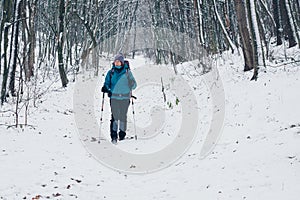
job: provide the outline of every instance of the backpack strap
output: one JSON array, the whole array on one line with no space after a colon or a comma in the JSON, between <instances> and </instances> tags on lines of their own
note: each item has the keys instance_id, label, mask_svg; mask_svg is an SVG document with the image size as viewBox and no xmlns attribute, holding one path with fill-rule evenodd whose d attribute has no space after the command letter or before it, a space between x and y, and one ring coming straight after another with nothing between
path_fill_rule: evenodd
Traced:
<instances>
[{"instance_id":1,"label":"backpack strap","mask_svg":"<svg viewBox=\"0 0 300 200\"><path fill-rule=\"evenodd\" d=\"M125 64L129 67L127 68L130 69L129 61L128 60L124 60L124 66Z\"/></svg>"},{"instance_id":2,"label":"backpack strap","mask_svg":"<svg viewBox=\"0 0 300 200\"><path fill-rule=\"evenodd\" d=\"M110 86L109 86L111 89L111 82L114 71L114 69L113 67L110 71Z\"/></svg>"},{"instance_id":3,"label":"backpack strap","mask_svg":"<svg viewBox=\"0 0 300 200\"><path fill-rule=\"evenodd\" d=\"M130 67L129 62L128 60L124 60L124 66L126 63L127 66L126 71L126 75L129 83L130 80L129 77L130 79L129 74Z\"/></svg>"},{"instance_id":4,"label":"backpack strap","mask_svg":"<svg viewBox=\"0 0 300 200\"><path fill-rule=\"evenodd\" d=\"M112 68L110 72L110 80L111 80L114 73L114 68Z\"/></svg>"}]
</instances>

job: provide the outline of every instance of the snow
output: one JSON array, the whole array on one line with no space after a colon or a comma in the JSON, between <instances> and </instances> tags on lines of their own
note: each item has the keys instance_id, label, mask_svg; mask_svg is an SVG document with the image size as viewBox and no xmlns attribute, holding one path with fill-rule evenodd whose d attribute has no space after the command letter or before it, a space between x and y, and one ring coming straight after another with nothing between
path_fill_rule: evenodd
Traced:
<instances>
[{"instance_id":1,"label":"snow","mask_svg":"<svg viewBox=\"0 0 300 200\"><path fill-rule=\"evenodd\" d=\"M267 67L266 73L260 73L257 81L249 81L253 72L243 72L241 57L225 52L216 64L218 68L225 93L225 116L222 133L213 150L204 158L199 155L210 125L213 109L212 95L203 78L198 76L198 72L188 62L177 66L178 71L194 91L197 103L193 109L198 112L197 133L183 155L163 168L147 173L135 173L129 170L115 170L102 164L87 144L100 149L109 144L108 122L109 116L109 101L105 98L104 119L102 126L101 143L91 142L89 138L98 136L98 126L90 127L90 132L86 132L87 141L83 141L84 136L80 132L76 123L76 106L74 97L78 83L69 83L68 88L60 88L59 81L54 85L52 90L42 97L42 101L37 108L32 108L28 121L34 127L8 128L4 125L0 125L0 199L31 199L35 197L42 199L131 199L162 199L251 199L262 200L267 199L278 200L285 199L294 200L299 199L300 177L300 125L298 104L299 100L300 74L299 67L286 65L279 67ZM159 106L165 113L163 130L170 134L162 134L145 139L123 141L113 148L138 155L143 155L161 150L164 146L173 142L176 137L173 132L180 126L182 107L182 99L177 106L175 102L176 91L170 86L167 92L168 101L172 102L173 108L169 108L162 100L161 87L157 83L149 82L136 90L137 99L135 105L137 130L141 130L151 124L151 106ZM86 108L99 124L101 94L95 89L93 98L82 97L87 99L81 106L92 104L91 108ZM146 66L156 67L139 56L136 60L130 60L133 72ZM1 107L1 124L13 124L9 112L2 112L9 109L9 105ZM129 133L134 135L131 110L129 106ZM104 77L97 79L90 78L88 81L95 83L97 87L101 85ZM278 54L275 49L275 60ZM140 82L142 77L136 77Z\"/></svg>"}]
</instances>

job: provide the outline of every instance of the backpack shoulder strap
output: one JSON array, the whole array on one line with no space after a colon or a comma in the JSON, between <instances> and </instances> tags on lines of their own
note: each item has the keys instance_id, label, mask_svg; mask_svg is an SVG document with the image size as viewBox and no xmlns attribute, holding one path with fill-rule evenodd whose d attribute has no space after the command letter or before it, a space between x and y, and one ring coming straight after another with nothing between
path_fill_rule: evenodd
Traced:
<instances>
[{"instance_id":1,"label":"backpack shoulder strap","mask_svg":"<svg viewBox=\"0 0 300 200\"><path fill-rule=\"evenodd\" d=\"M113 67L110 71L110 79L111 79L114 73L114 69Z\"/></svg>"},{"instance_id":2,"label":"backpack shoulder strap","mask_svg":"<svg viewBox=\"0 0 300 200\"><path fill-rule=\"evenodd\" d=\"M124 60L124 64L128 65L127 66L126 71L126 75L129 80L129 74L130 68L129 61L128 60Z\"/></svg>"},{"instance_id":3,"label":"backpack shoulder strap","mask_svg":"<svg viewBox=\"0 0 300 200\"><path fill-rule=\"evenodd\" d=\"M125 63L128 67L129 70L130 68L129 61L128 60L124 60L124 65Z\"/></svg>"},{"instance_id":4,"label":"backpack shoulder strap","mask_svg":"<svg viewBox=\"0 0 300 200\"><path fill-rule=\"evenodd\" d=\"M110 83L110 89L111 87L111 83L112 77L114 73L114 69L113 67L110 71L110 80L109 85Z\"/></svg>"},{"instance_id":5,"label":"backpack shoulder strap","mask_svg":"<svg viewBox=\"0 0 300 200\"><path fill-rule=\"evenodd\" d=\"M127 60L125 60L124 63L127 64L128 68L126 68L126 75L128 83L129 88L131 89L131 88L133 84L133 82L130 78L129 72L132 70L130 70L129 61Z\"/></svg>"}]
</instances>

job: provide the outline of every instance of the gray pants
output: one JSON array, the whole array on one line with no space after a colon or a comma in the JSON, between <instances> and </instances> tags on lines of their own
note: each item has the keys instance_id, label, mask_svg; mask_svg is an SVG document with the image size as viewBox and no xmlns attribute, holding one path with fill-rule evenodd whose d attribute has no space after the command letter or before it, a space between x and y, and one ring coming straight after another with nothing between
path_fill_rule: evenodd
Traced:
<instances>
[{"instance_id":1,"label":"gray pants","mask_svg":"<svg viewBox=\"0 0 300 200\"><path fill-rule=\"evenodd\" d=\"M128 109L130 102L130 100L128 99L123 100L111 99L110 101L112 117L111 115L111 122L110 127L111 135L112 137L117 134L118 130L125 132L126 132L127 126L127 115Z\"/></svg>"}]
</instances>

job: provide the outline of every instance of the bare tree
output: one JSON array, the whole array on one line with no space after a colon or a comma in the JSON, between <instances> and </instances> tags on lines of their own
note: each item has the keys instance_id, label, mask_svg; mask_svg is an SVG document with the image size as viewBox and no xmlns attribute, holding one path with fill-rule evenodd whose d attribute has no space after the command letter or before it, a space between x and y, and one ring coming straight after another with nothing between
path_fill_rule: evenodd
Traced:
<instances>
[{"instance_id":1,"label":"bare tree","mask_svg":"<svg viewBox=\"0 0 300 200\"><path fill-rule=\"evenodd\" d=\"M67 87L69 75L72 71L75 81L76 74L80 69L80 63L86 62L85 66L93 66L88 70L93 70L97 77L99 73L99 56L109 56L123 50L126 55L132 53L133 58L136 51L145 51L158 63L171 63L176 73L176 65L181 62L198 58L193 44L183 38L179 38L176 34L183 34L203 48L211 55L234 49L236 45L242 47L244 60L243 70L254 70L253 80L258 77L258 68L264 65L268 49L275 35L278 45L287 40L290 48L299 44L300 4L298 0L236 0L232 1L226 0L219 1L213 0L167 0L163 1L117 0L100 1L96 0L61 0L57 1L41 0L3 0L0 8L2 12L0 28L0 73L2 77L1 94L1 105L8 99L8 93L13 97L20 91L19 102L25 101L26 96L23 100L23 82L29 87L38 87L40 76L42 83L48 79L61 81L62 87ZM132 33L139 28L149 30L156 47L152 49L134 49L127 47L129 43L133 43L140 42L137 33ZM166 38L163 30L168 30L173 33ZM151 38L142 38L144 42ZM181 55L175 54L180 49ZM9 91L7 91L7 83L9 83Z\"/></svg>"},{"instance_id":2,"label":"bare tree","mask_svg":"<svg viewBox=\"0 0 300 200\"><path fill-rule=\"evenodd\" d=\"M17 8L17 13L16 24L14 37L14 46L13 59L12 68L10 73L10 77L9 88L12 96L16 96L15 89L15 77L17 66L17 62L19 46L19 36L20 22L21 18L22 6L23 0L22 0L18 3Z\"/></svg>"},{"instance_id":3,"label":"bare tree","mask_svg":"<svg viewBox=\"0 0 300 200\"><path fill-rule=\"evenodd\" d=\"M57 50L58 58L58 64L61 81L63 87L67 87L68 81L65 70L64 65L64 52L63 54L64 46L64 36L65 18L65 0L60 0L59 3L59 11L58 22L59 20L58 28L58 32L57 36L58 46Z\"/></svg>"},{"instance_id":4,"label":"bare tree","mask_svg":"<svg viewBox=\"0 0 300 200\"><path fill-rule=\"evenodd\" d=\"M283 32L285 36L287 36L289 43L289 47L293 47L293 46L297 45L295 34L293 27L291 23L292 23L292 19L290 18L289 17L288 13L287 4L285 0L279 0L280 15L281 23L281 29Z\"/></svg>"},{"instance_id":5,"label":"bare tree","mask_svg":"<svg viewBox=\"0 0 300 200\"><path fill-rule=\"evenodd\" d=\"M1 24L1 44L2 42L2 32L3 34L3 38L4 42L3 47L4 47L3 56L4 61L3 62L4 65L2 86L1 91L1 104L3 104L6 99L7 91L7 83L9 71L8 57L9 55L7 54L9 42L9 29L11 26L12 10L14 1L9 0L5 0L3 1L3 5L2 16L3 16Z\"/></svg>"},{"instance_id":6,"label":"bare tree","mask_svg":"<svg viewBox=\"0 0 300 200\"><path fill-rule=\"evenodd\" d=\"M236 12L236 13L241 40L243 52L245 63L244 67L244 71L248 71L254 68L255 64L256 66L255 59L254 48L251 42L252 39L250 34L250 30L248 29L247 20L244 20L248 18L246 12L246 6L243 2L242 0L235 0Z\"/></svg>"}]
</instances>

